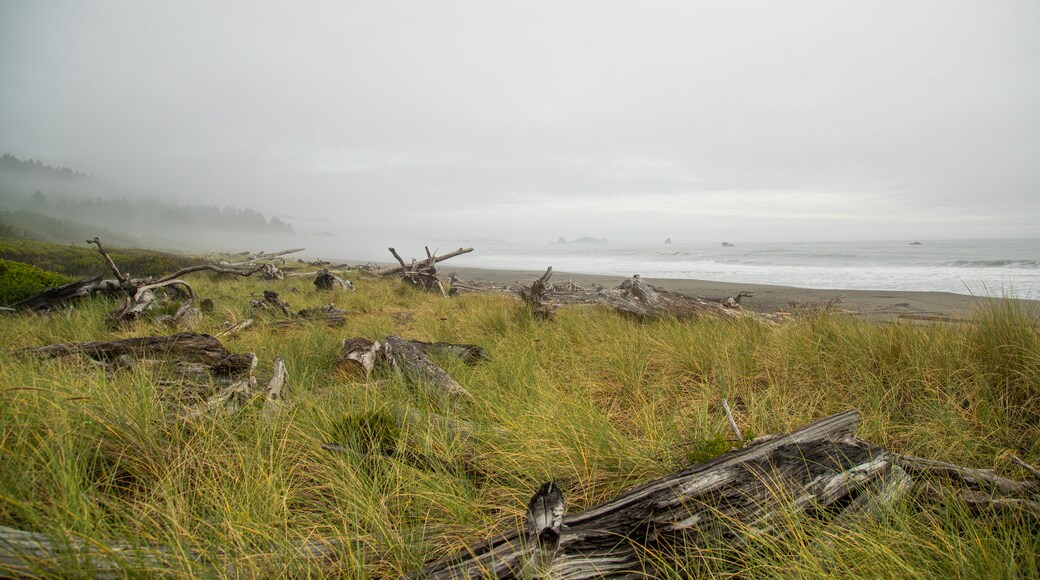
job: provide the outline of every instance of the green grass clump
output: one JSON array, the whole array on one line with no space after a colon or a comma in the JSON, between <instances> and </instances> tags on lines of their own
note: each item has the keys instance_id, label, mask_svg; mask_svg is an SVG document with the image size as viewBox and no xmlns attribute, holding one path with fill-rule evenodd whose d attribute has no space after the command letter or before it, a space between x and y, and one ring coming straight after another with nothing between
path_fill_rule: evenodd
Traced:
<instances>
[{"instance_id":1,"label":"green grass clump","mask_svg":"<svg viewBox=\"0 0 1040 580\"><path fill-rule=\"evenodd\" d=\"M274 281L195 274L189 278L198 295L216 302L195 330L215 335L228 323L255 317L255 326L222 340L232 351L257 353L261 383L279 355L289 370L286 401L273 411L258 401L233 414L211 413L186 422L175 415L187 405L185 391L161 369L106 370L79 359L37 361L12 354L18 347L174 332L145 319L111 332L103 318L118 305L104 298L85 300L66 312L0 318L0 525L94 542L169 546L171 554L161 571L174 576L207 575L212 564L241 576L301 576L328 573L294 551L304 541L319 540L335 546L341 576L395 576L517 524L531 495L546 480L558 482L571 514L614 497L628 487L731 450L730 427L717 402L726 397L746 437L789 430L853 406L864 414L858 435L895 451L1021 475L1010 458L1040 461L1040 430L1036 417L1040 370L1036 312L999 302L969 323L925 325L871 322L822 311L774 325L756 320L634 321L599 308L563 308L553 321L535 320L519 302L506 296L465 295L447 300L391 281L354 277L357 293L317 291L306 277ZM676 554L648 551L645 560L667 576L812 577L849 576L916 577L1036 576L1037 530L1032 523L979 516L955 501L937 505L908 498L839 533L815 520L790 517L780 538L749 532L747 543L675 547ZM341 340L357 336L379 340L390 333L414 339L480 344L491 358L472 367L448 357L436 361L474 396L457 407L430 397L393 374L362 377L337 365ZM248 299L273 289L296 310L331 303L348 311L346 326L333 328L311 321L280 327L277 313L253 313ZM72 568L33 571L61 576ZM346 453L322 448L326 442L346 448ZM128 563L130 575L150 573ZM209 396L203 383L195 400Z\"/></svg>"},{"instance_id":2,"label":"green grass clump","mask_svg":"<svg viewBox=\"0 0 1040 580\"><path fill-rule=\"evenodd\" d=\"M61 285L73 281L71 278L53 272L49 272L23 263L0 259L0 305L11 304L32 296L49 287Z\"/></svg>"}]
</instances>

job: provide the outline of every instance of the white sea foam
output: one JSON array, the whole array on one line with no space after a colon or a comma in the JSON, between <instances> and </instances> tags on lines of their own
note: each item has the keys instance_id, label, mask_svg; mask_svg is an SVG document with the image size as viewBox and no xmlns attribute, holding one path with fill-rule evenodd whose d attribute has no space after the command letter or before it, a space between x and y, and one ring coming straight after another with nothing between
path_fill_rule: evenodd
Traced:
<instances>
[{"instance_id":1,"label":"white sea foam","mask_svg":"<svg viewBox=\"0 0 1040 580\"><path fill-rule=\"evenodd\" d=\"M594 245L565 244L486 246L456 262L460 266L512 269L540 270L551 264L558 271L626 276L637 273L645 277L695 279L819 288L937 291L979 295L1013 295L1021 298L1040 299L1040 239L973 240L927 241L915 246L907 242L858 242L763 244L739 243L734 247L671 244L641 245L598 244Z\"/></svg>"}]
</instances>

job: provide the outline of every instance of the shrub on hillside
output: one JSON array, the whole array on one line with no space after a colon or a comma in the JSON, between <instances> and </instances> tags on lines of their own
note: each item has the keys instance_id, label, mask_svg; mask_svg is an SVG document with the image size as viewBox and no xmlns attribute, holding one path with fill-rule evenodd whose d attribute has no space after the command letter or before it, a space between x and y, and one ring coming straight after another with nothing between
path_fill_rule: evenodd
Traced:
<instances>
[{"instance_id":1,"label":"shrub on hillside","mask_svg":"<svg viewBox=\"0 0 1040 580\"><path fill-rule=\"evenodd\" d=\"M57 273L49 272L24 263L0 259L0 304L11 304L32 296L49 287L65 284L72 281L72 279Z\"/></svg>"}]
</instances>

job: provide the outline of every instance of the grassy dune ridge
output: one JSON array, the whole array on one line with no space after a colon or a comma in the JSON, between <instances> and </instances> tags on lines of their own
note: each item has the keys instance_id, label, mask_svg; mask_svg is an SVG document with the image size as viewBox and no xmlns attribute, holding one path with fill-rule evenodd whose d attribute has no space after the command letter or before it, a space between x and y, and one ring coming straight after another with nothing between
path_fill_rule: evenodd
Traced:
<instances>
[{"instance_id":1,"label":"grassy dune ridge","mask_svg":"<svg viewBox=\"0 0 1040 580\"><path fill-rule=\"evenodd\" d=\"M864 416L858 435L893 450L1025 477L1010 456L1040 464L1040 338L1037 311L1007 301L978 312L972 324L888 325L820 311L777 325L751 321L637 322L597 308L564 308L553 321L534 320L516 301L504 296L465 295L451 299L420 293L393 280L354 279L357 293L317 293L308 279L236 280L205 274L191 277L197 293L217 304L196 330L216 334L223 323L258 317L257 325L224 341L231 350L259 354L258 379L269 377L274 356L282 356L289 371L288 401L275 413L258 404L231 415L220 413L189 422L174 417L176 388L160 383L162 370L107 371L79 360L31 360L11 354L17 347L173 332L146 321L112 332L103 318L116 304L100 298L82 302L68 312L0 318L0 525L61 536L171 547L177 553L165 571L177 576L205 573L209 564L257 575L322 573L293 549L308 539L336 542L344 576L396 575L517 524L533 491L545 480L557 480L572 513L609 499L628 487L729 450L730 429L716 402L727 397L747 437L790 430L822 416L856 406ZM669 554L647 552L647 561L681 575L745 576L1037 577L1040 531L1030 522L975 516L958 503L920 504L908 498L842 532L792 516L786 540L751 535L744 547L680 547L677 565ZM389 333L422 340L476 343L489 350L491 359L472 367L450 359L437 359L474 396L458 410L416 392L393 376L364 379L337 369L340 340L356 336L380 339ZM346 326L337 328L306 322L287 328L272 327L250 310L249 297L266 289L276 290L296 309L332 302L349 312ZM472 421L478 428L469 441L453 435L434 414ZM346 445L351 453L331 453L320 448L327 441ZM40 574L66 574L73 564L39 570ZM400 427L395 418L409 414L419 418Z\"/></svg>"}]
</instances>

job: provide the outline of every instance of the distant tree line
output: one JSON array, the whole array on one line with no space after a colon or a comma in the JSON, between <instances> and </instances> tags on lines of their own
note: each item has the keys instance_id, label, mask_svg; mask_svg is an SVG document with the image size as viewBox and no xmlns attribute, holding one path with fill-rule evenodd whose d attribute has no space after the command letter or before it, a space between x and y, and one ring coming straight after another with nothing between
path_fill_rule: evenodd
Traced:
<instances>
[{"instance_id":1,"label":"distant tree line","mask_svg":"<svg viewBox=\"0 0 1040 580\"><path fill-rule=\"evenodd\" d=\"M55 178L67 180L71 180L83 178L88 178L89 176L79 173L67 167L54 167L44 164L38 160L28 159L23 161L6 152L0 159L0 171L4 171L26 175L36 175L42 177Z\"/></svg>"},{"instance_id":2,"label":"distant tree line","mask_svg":"<svg viewBox=\"0 0 1040 580\"><path fill-rule=\"evenodd\" d=\"M144 223L184 229L226 229L267 234L293 234L293 227L278 217L268 217L254 209L208 205L176 205L154 200L108 199L83 193L79 186L61 187L63 194L48 194L39 188L29 195L25 183L36 183L33 187L45 187L48 182L54 186L56 178L65 181L88 177L65 167L55 168L34 160L22 161L10 154L4 154L0 159L0 207L12 210L30 211L46 216L97 224L117 229L134 224ZM3 177L15 178L5 184Z\"/></svg>"}]
</instances>

